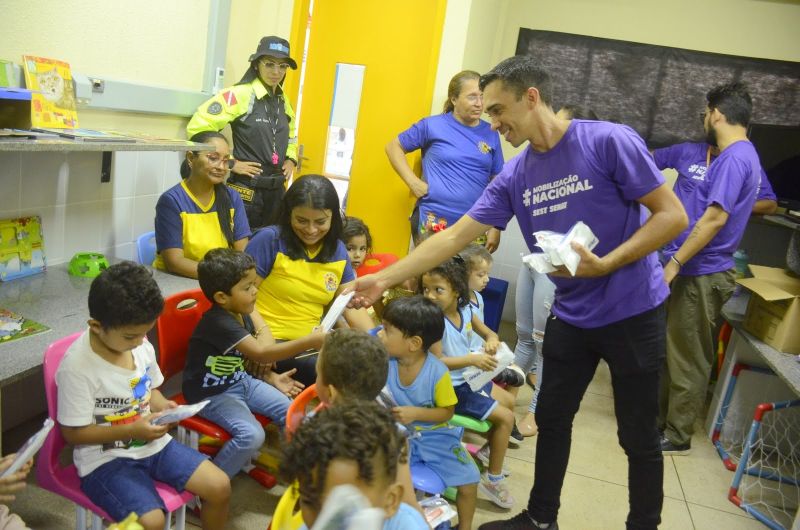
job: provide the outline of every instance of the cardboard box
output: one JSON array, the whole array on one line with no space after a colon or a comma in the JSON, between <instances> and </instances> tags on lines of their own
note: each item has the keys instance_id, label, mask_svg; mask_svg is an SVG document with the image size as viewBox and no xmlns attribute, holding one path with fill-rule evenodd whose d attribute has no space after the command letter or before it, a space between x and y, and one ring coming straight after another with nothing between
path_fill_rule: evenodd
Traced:
<instances>
[{"instance_id":1,"label":"cardboard box","mask_svg":"<svg viewBox=\"0 0 800 530\"><path fill-rule=\"evenodd\" d=\"M800 278L783 269L754 265L749 266L754 277L736 280L737 282L752 292L743 323L744 329L779 351L800 354Z\"/></svg>"}]
</instances>

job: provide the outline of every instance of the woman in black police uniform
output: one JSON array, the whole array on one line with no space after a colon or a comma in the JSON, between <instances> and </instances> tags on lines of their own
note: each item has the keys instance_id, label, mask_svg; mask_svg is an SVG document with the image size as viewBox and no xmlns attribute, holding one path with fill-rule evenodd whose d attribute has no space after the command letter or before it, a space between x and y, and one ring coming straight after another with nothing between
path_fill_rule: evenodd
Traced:
<instances>
[{"instance_id":1,"label":"woman in black police uniform","mask_svg":"<svg viewBox=\"0 0 800 530\"><path fill-rule=\"evenodd\" d=\"M233 161L228 185L237 190L244 201L250 226L253 230L275 223L278 209L285 188L284 183L297 165L297 144L294 112L281 87L288 68L297 69L297 64L290 56L289 42L281 38L271 36L262 38L255 53L250 56L250 68L236 85L224 89L199 107L186 127L189 138L199 132L209 130L219 131L230 124L233 138Z\"/></svg>"}]
</instances>

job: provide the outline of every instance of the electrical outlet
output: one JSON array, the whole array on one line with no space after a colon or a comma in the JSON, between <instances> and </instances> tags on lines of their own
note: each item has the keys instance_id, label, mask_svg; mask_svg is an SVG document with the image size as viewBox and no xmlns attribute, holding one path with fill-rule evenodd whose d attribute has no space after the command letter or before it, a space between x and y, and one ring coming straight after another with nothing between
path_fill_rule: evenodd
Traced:
<instances>
[{"instance_id":1,"label":"electrical outlet","mask_svg":"<svg viewBox=\"0 0 800 530\"><path fill-rule=\"evenodd\" d=\"M92 92L95 93L103 93L105 88L105 84L104 80L100 79L92 78L90 80L92 87Z\"/></svg>"}]
</instances>

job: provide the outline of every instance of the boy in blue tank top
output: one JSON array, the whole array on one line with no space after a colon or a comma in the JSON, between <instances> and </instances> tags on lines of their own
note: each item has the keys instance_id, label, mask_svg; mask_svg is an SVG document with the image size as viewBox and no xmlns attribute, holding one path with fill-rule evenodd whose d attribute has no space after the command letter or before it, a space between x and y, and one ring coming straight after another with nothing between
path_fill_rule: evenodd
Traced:
<instances>
[{"instance_id":1,"label":"boy in blue tank top","mask_svg":"<svg viewBox=\"0 0 800 530\"><path fill-rule=\"evenodd\" d=\"M410 441L410 464L424 464L440 476L447 486L456 487L458 491L456 500L460 530L471 530L477 495L477 485L480 479L479 471L461 444L463 429L450 426L447 422L453 415L457 400L447 367L428 350L434 344L440 341L444 332L444 319L440 307L418 294L414 297L394 299L386 308L383 315L383 329L379 335L390 357L387 386L397 404L392 411L396 419L416 433Z\"/></svg>"}]
</instances>

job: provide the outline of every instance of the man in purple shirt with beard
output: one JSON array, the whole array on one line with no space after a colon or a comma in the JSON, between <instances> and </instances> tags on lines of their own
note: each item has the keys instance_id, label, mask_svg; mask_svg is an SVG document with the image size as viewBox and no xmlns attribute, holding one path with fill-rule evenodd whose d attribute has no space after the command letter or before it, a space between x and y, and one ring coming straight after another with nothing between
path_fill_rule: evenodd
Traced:
<instances>
[{"instance_id":1,"label":"man in purple shirt with beard","mask_svg":"<svg viewBox=\"0 0 800 530\"><path fill-rule=\"evenodd\" d=\"M679 198L683 203L684 198L689 196L697 183L705 180L705 176L708 166L720 155L719 147L703 142L686 142L654 150L653 155L656 166L660 169L671 168L676 170L678 175L673 188ZM773 214L777 208L777 198L762 167L757 198L752 210L752 215L764 215Z\"/></svg>"},{"instance_id":2,"label":"man in purple shirt with beard","mask_svg":"<svg viewBox=\"0 0 800 530\"><path fill-rule=\"evenodd\" d=\"M620 442L629 458L630 511L627 522L628 529L655 529L659 523L663 496L663 463L657 428L659 372L665 357L665 306L668 290L654 251L678 235L687 225L686 213L657 170L641 138L630 127L603 122L559 119L553 110L550 76L530 56L516 56L502 62L481 78L485 107L494 127L515 147L529 140L531 146L510 161L486 189L476 204L453 226L426 240L408 257L381 272L356 280L356 306L376 301L384 289L444 261L492 226L503 229L515 215L530 250L535 250L534 230L566 232L579 220L589 225L600 240L593 253L578 244L572 245L582 258L574 278L563 269L551 275L557 290L542 349L548 371L542 385L536 416L539 427L534 484L526 510L509 520L486 523L479 528L486 530L556 529L560 495L569 457L573 418L600 359L606 359L611 371ZM647 219L644 206L653 214Z\"/></svg>"},{"instance_id":3,"label":"man in purple shirt with beard","mask_svg":"<svg viewBox=\"0 0 800 530\"><path fill-rule=\"evenodd\" d=\"M758 154L746 136L752 109L752 102L745 86L739 82L714 87L706 96L708 104L703 117L708 144L719 146L720 154L708 167L703 180L699 180L681 199L689 216L691 226L664 248L664 278L671 287L668 309L666 370L662 379L659 422L663 430L661 445L664 454L681 455L690 453L694 422L704 398L715 352L714 334L722 307L734 291L733 255L741 238L756 200L762 171Z\"/></svg>"}]
</instances>

